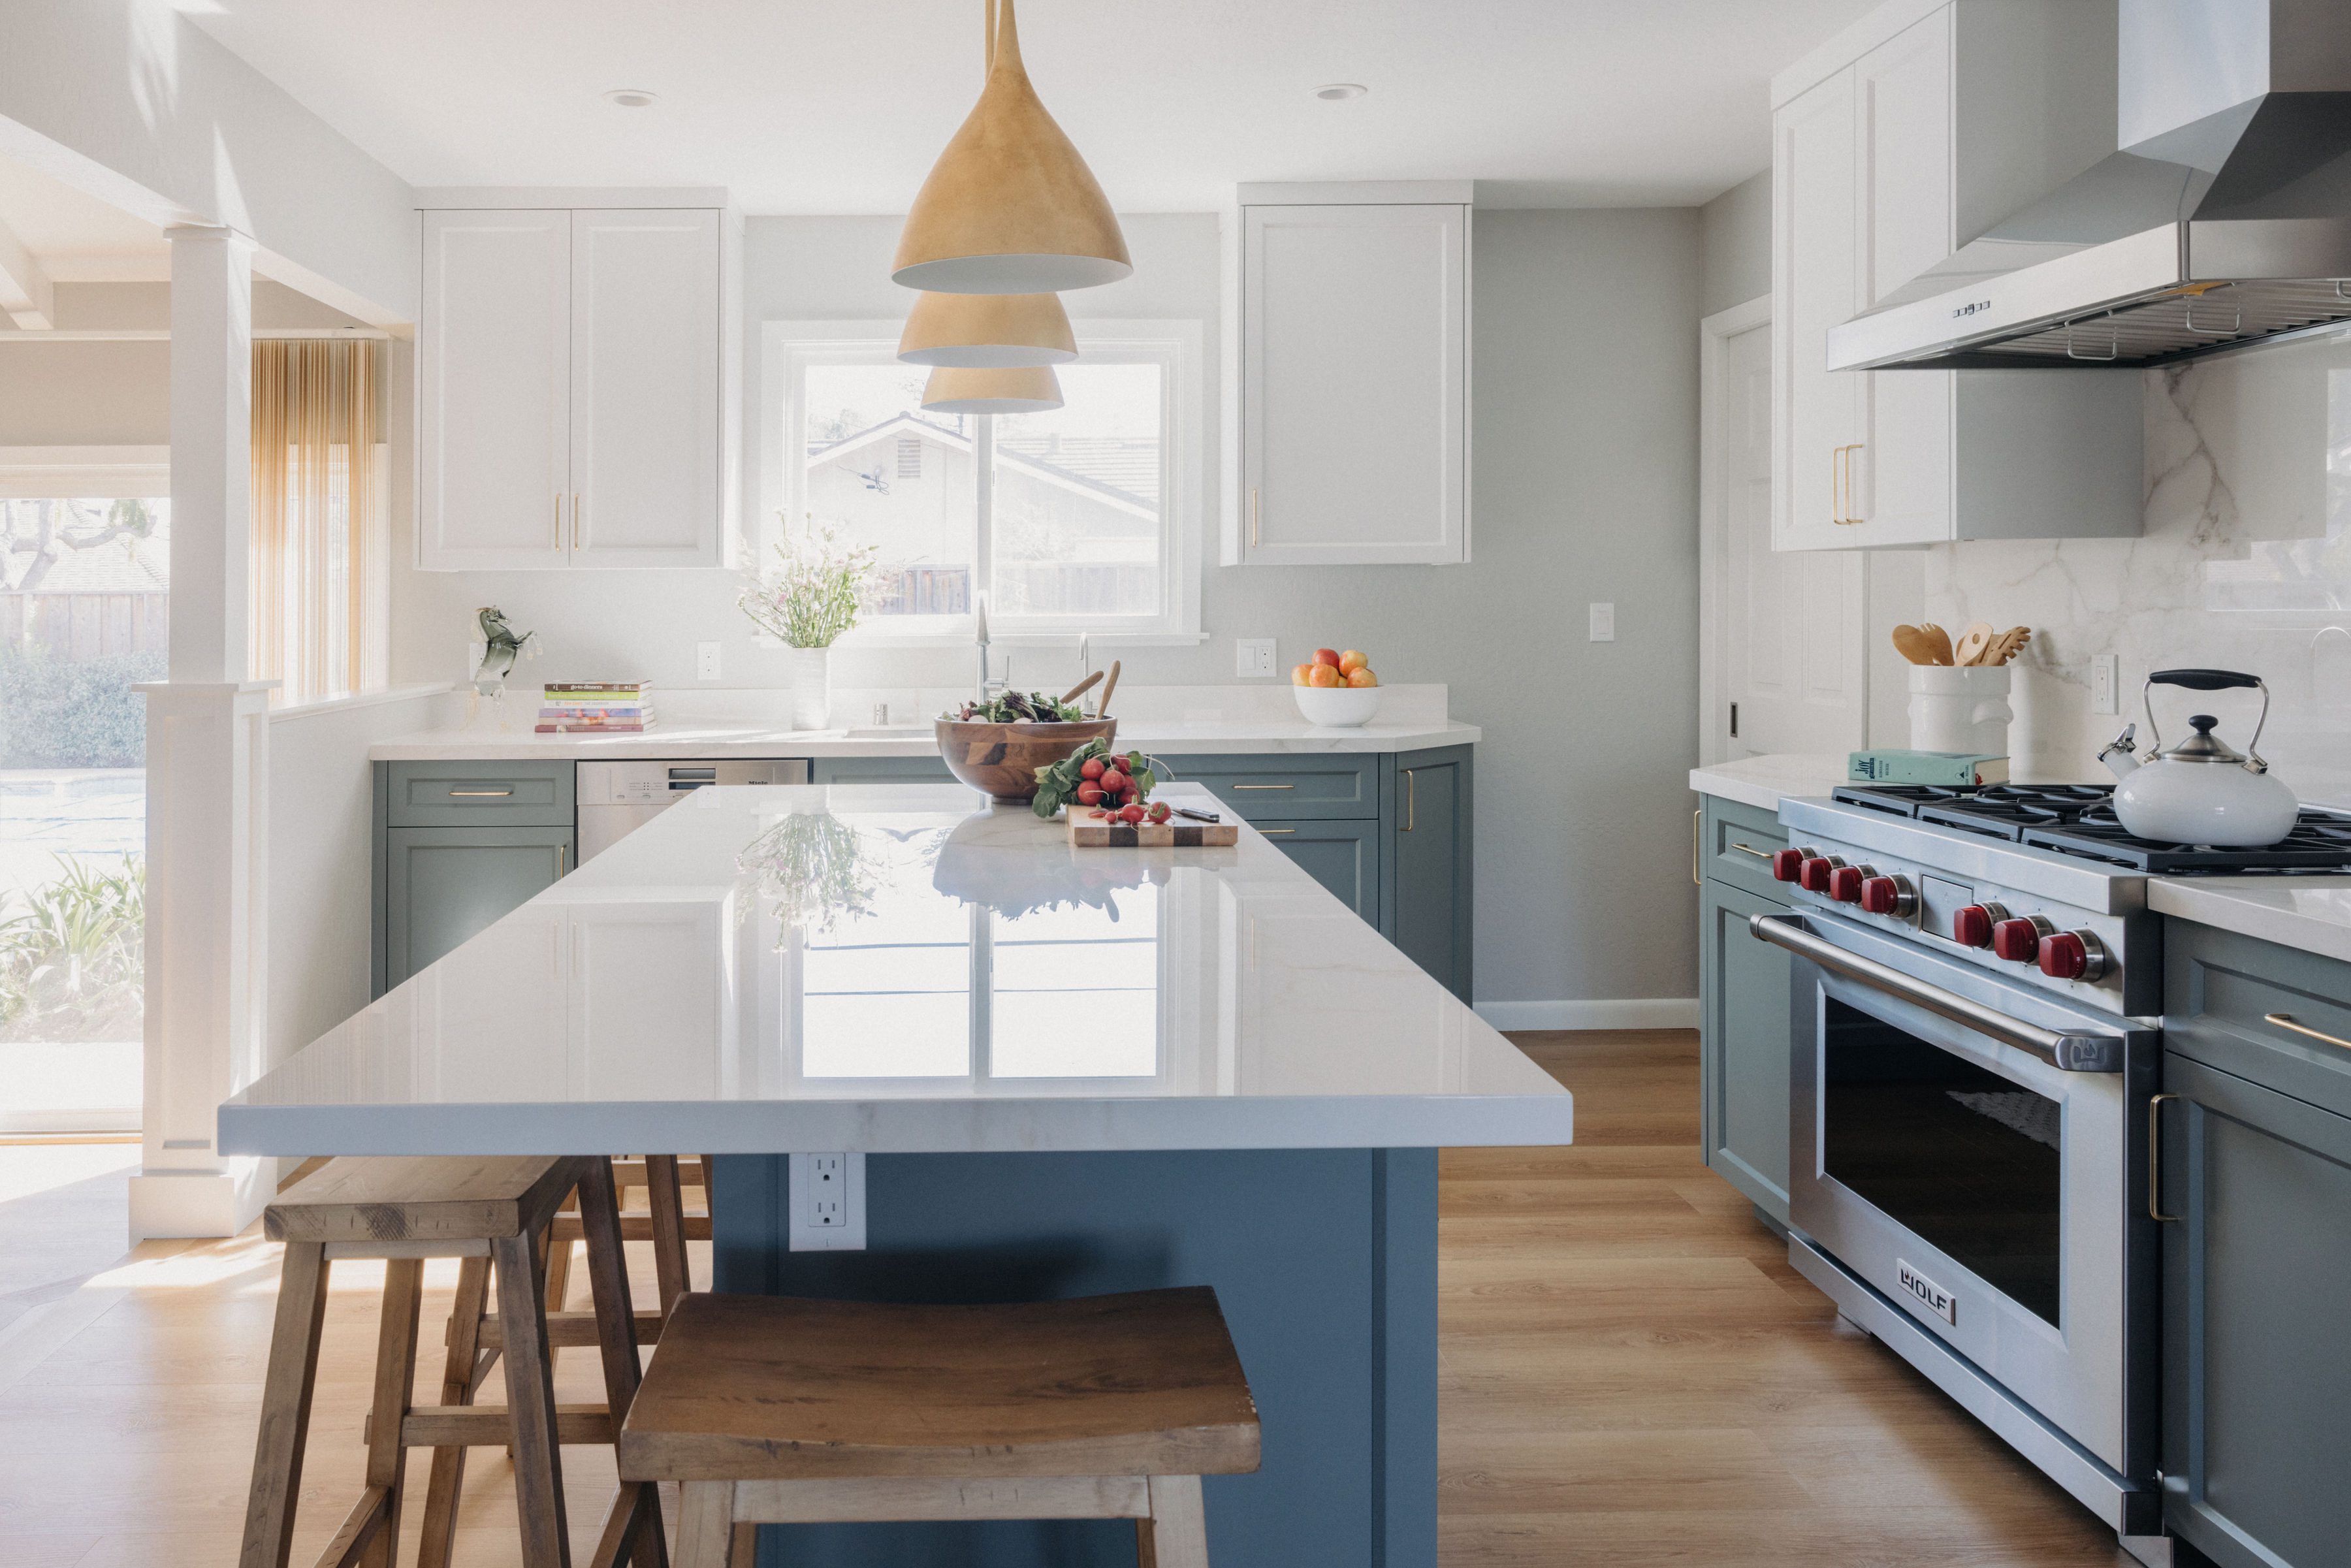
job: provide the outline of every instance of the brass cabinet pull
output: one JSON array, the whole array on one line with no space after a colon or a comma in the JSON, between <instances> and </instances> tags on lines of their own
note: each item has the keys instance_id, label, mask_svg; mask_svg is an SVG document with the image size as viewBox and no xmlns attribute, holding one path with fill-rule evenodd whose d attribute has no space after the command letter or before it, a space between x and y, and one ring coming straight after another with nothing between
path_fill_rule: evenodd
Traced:
<instances>
[{"instance_id":1,"label":"brass cabinet pull","mask_svg":"<svg viewBox=\"0 0 2351 1568\"><path fill-rule=\"evenodd\" d=\"M563 544L563 493L556 492L553 498L554 515L554 543L556 548L561 549Z\"/></svg>"},{"instance_id":2,"label":"brass cabinet pull","mask_svg":"<svg viewBox=\"0 0 2351 1568\"><path fill-rule=\"evenodd\" d=\"M1690 849L1691 880L1695 885L1702 885L1700 872L1700 823L1703 808L1693 811Z\"/></svg>"},{"instance_id":3,"label":"brass cabinet pull","mask_svg":"<svg viewBox=\"0 0 2351 1568\"><path fill-rule=\"evenodd\" d=\"M1848 455L1861 450L1865 444L1856 443L1844 444L1833 449L1833 522L1838 526L1858 526L1865 520L1852 514L1855 510L1854 461Z\"/></svg>"},{"instance_id":4,"label":"brass cabinet pull","mask_svg":"<svg viewBox=\"0 0 2351 1568\"><path fill-rule=\"evenodd\" d=\"M1414 769L1403 769L1407 789L1407 817L1403 831L1409 832L1414 831L1416 819L1416 794Z\"/></svg>"},{"instance_id":5,"label":"brass cabinet pull","mask_svg":"<svg viewBox=\"0 0 2351 1568\"><path fill-rule=\"evenodd\" d=\"M1259 489L1252 487L1249 493L1249 545L1253 549L1260 545L1260 507Z\"/></svg>"},{"instance_id":6,"label":"brass cabinet pull","mask_svg":"<svg viewBox=\"0 0 2351 1568\"><path fill-rule=\"evenodd\" d=\"M1743 842L1733 841L1727 846L1731 850L1748 854L1755 858L1769 861L1772 859L1772 852L1756 849Z\"/></svg>"},{"instance_id":7,"label":"brass cabinet pull","mask_svg":"<svg viewBox=\"0 0 2351 1568\"><path fill-rule=\"evenodd\" d=\"M2160 1106L2163 1102L2183 1098L2179 1093L2160 1092L2150 1098L2147 1108L2147 1209L2151 1218L2158 1222L2178 1222L2185 1217L2162 1213L2160 1203Z\"/></svg>"},{"instance_id":8,"label":"brass cabinet pull","mask_svg":"<svg viewBox=\"0 0 2351 1568\"><path fill-rule=\"evenodd\" d=\"M2351 1041L2311 1028L2297 1021L2289 1015L2282 1012L2271 1012L2264 1015L2264 1021L2296 1033L2341 1049L2351 1050Z\"/></svg>"},{"instance_id":9,"label":"brass cabinet pull","mask_svg":"<svg viewBox=\"0 0 2351 1568\"><path fill-rule=\"evenodd\" d=\"M509 797L515 792L510 787L493 789L450 789L447 792L451 798L499 798Z\"/></svg>"},{"instance_id":10,"label":"brass cabinet pull","mask_svg":"<svg viewBox=\"0 0 2351 1568\"><path fill-rule=\"evenodd\" d=\"M559 844L559 879L568 873L568 844Z\"/></svg>"},{"instance_id":11,"label":"brass cabinet pull","mask_svg":"<svg viewBox=\"0 0 2351 1568\"><path fill-rule=\"evenodd\" d=\"M1229 787L1236 790L1286 790L1296 788L1295 783L1236 783Z\"/></svg>"},{"instance_id":12,"label":"brass cabinet pull","mask_svg":"<svg viewBox=\"0 0 2351 1568\"><path fill-rule=\"evenodd\" d=\"M572 515L571 545L574 550L580 549L580 495L575 491L572 496Z\"/></svg>"},{"instance_id":13,"label":"brass cabinet pull","mask_svg":"<svg viewBox=\"0 0 2351 1568\"><path fill-rule=\"evenodd\" d=\"M1268 836L1292 834L1298 831L1293 828L1261 828L1258 830L1261 835Z\"/></svg>"}]
</instances>

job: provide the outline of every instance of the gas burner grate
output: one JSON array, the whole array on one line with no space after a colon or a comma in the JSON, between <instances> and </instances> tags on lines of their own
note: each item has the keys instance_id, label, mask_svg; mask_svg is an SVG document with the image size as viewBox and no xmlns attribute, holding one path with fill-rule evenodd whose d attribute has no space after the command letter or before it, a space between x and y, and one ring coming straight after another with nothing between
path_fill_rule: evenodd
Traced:
<instances>
[{"instance_id":1,"label":"gas burner grate","mask_svg":"<svg viewBox=\"0 0 2351 1568\"><path fill-rule=\"evenodd\" d=\"M2122 827L2111 806L2112 786L2005 784L1974 789L1900 785L1847 785L1833 790L1833 800L1844 804L2152 874L2232 874L2260 873L2351 873L2351 812L2305 808L2294 832L2279 844L2249 850L2160 843L2134 837Z\"/></svg>"},{"instance_id":2,"label":"gas burner grate","mask_svg":"<svg viewBox=\"0 0 2351 1568\"><path fill-rule=\"evenodd\" d=\"M1969 789L1935 786L1846 786L1833 791L1833 800L1985 836L2019 842L2029 829L2071 823L2086 813L2105 807L2112 792L2107 787L2090 785L2033 785L2002 784Z\"/></svg>"}]
</instances>

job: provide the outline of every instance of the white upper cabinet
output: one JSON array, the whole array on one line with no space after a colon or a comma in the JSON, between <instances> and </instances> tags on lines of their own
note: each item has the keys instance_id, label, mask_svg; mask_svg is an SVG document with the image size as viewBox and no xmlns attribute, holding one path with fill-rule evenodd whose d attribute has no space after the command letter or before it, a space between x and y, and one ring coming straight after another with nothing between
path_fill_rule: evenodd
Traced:
<instances>
[{"instance_id":1,"label":"white upper cabinet","mask_svg":"<svg viewBox=\"0 0 2351 1568\"><path fill-rule=\"evenodd\" d=\"M2139 378L2132 371L1827 371L1827 329L1890 298L1954 250L2113 150L2113 8L2065 0L1892 0L1775 82L1774 162L1775 433L1773 538L1777 549L1910 546L1973 538L2134 535L2141 528Z\"/></svg>"},{"instance_id":2,"label":"white upper cabinet","mask_svg":"<svg viewBox=\"0 0 2351 1568\"><path fill-rule=\"evenodd\" d=\"M685 208L425 212L420 361L420 565L426 570L724 566L726 411L722 215L716 209Z\"/></svg>"},{"instance_id":3,"label":"white upper cabinet","mask_svg":"<svg viewBox=\"0 0 2351 1568\"><path fill-rule=\"evenodd\" d=\"M1244 190L1241 242L1241 468L1238 539L1228 534L1228 559L1245 564L1459 563L1468 559L1468 213L1466 186L1457 201L1397 200L1398 195L1452 193L1343 185Z\"/></svg>"}]
</instances>

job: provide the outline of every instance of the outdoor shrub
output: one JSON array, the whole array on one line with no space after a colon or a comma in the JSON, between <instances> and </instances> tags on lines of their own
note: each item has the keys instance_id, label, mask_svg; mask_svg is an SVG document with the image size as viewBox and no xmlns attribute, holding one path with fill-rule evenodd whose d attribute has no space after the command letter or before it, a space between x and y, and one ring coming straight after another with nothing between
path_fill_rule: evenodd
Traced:
<instances>
[{"instance_id":1,"label":"outdoor shrub","mask_svg":"<svg viewBox=\"0 0 2351 1568\"><path fill-rule=\"evenodd\" d=\"M139 1038L142 1006L144 884L143 862L133 856L114 873L96 871L69 857L58 856L59 877L28 894L0 893L0 1040Z\"/></svg>"},{"instance_id":2,"label":"outdoor shrub","mask_svg":"<svg viewBox=\"0 0 2351 1568\"><path fill-rule=\"evenodd\" d=\"M166 656L160 652L109 655L80 661L61 660L37 646L0 646L0 767L129 768L143 765L145 698L129 688L131 683L162 680L166 672Z\"/></svg>"}]
</instances>

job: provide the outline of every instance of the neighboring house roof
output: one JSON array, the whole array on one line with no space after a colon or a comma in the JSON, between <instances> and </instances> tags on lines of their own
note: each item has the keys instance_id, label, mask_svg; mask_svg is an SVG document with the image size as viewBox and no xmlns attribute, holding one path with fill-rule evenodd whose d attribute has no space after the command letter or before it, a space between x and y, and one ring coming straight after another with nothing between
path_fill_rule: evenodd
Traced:
<instances>
[{"instance_id":1,"label":"neighboring house roof","mask_svg":"<svg viewBox=\"0 0 2351 1568\"><path fill-rule=\"evenodd\" d=\"M1003 438L998 444L999 460L1047 482L1081 493L1092 493L1123 509L1157 516L1162 459L1157 441L1142 442L1118 437L1070 437L1050 435ZM832 442L810 444L808 466L833 462L908 432L952 451L969 452L973 445L971 435L903 412L881 423Z\"/></svg>"},{"instance_id":2,"label":"neighboring house roof","mask_svg":"<svg viewBox=\"0 0 2351 1568\"><path fill-rule=\"evenodd\" d=\"M30 592L47 594L158 593L169 591L169 556L167 540L153 538L117 539L85 549L64 549Z\"/></svg>"}]
</instances>

